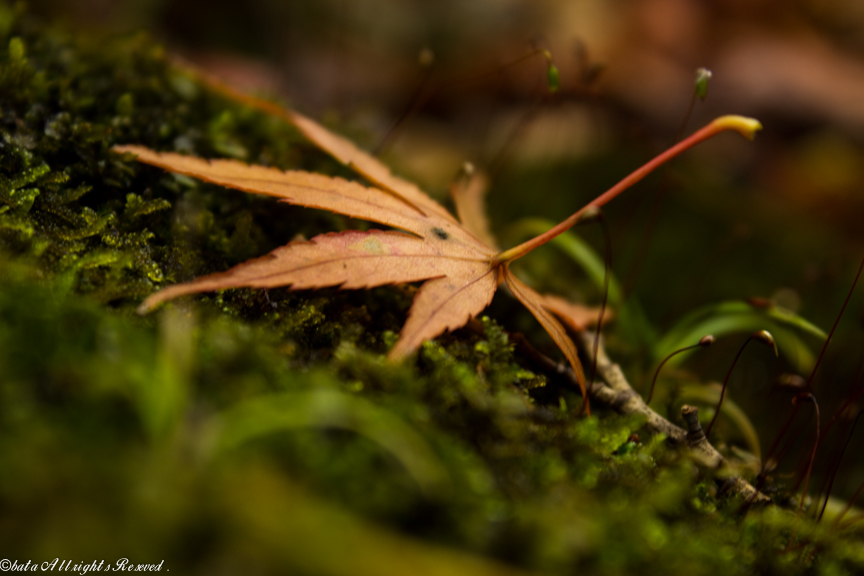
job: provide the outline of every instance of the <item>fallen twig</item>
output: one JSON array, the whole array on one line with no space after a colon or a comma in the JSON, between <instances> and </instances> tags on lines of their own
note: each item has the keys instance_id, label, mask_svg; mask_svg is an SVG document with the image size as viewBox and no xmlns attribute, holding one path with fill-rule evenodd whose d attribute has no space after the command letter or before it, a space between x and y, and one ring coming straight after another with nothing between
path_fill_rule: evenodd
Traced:
<instances>
[{"instance_id":1,"label":"fallen twig","mask_svg":"<svg viewBox=\"0 0 864 576\"><path fill-rule=\"evenodd\" d=\"M639 414L646 418L645 426L651 431L664 434L670 443L687 447L691 455L700 467L712 470L720 483L722 492L736 495L756 504L771 504L772 500L733 472L727 460L708 441L698 421L698 409L691 406L682 406L682 415L689 426L687 431L669 421L649 407L628 382L618 364L613 363L607 355L602 340L597 349L596 373L604 382L588 382L588 392L593 400L612 408L622 414ZM576 385L576 377L569 366L557 362L533 348L524 339L516 337L515 341L522 351L528 355L536 365L548 373L557 373ZM584 331L578 334L575 340L581 352L587 357L592 356L594 344L594 332Z\"/></svg>"}]
</instances>

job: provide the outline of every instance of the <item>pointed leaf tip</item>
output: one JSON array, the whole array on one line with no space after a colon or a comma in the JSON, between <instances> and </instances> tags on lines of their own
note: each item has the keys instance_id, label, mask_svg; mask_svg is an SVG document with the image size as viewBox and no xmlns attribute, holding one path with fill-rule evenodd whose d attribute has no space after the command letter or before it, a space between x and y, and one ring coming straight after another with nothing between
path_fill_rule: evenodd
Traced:
<instances>
[{"instance_id":1,"label":"pointed leaf tip","mask_svg":"<svg viewBox=\"0 0 864 576\"><path fill-rule=\"evenodd\" d=\"M757 131L762 129L761 123L755 119L747 117L735 115L727 115L715 119L712 123L719 131L726 130L734 130L738 132L743 136L749 140L753 140Z\"/></svg>"}]
</instances>

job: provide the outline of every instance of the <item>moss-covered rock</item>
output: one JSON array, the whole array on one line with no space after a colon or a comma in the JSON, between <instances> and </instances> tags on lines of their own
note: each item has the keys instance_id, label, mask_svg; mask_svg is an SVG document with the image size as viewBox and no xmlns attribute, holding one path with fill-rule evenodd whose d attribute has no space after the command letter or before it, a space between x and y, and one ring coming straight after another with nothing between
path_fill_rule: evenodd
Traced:
<instances>
[{"instance_id":1,"label":"moss-covered rock","mask_svg":"<svg viewBox=\"0 0 864 576\"><path fill-rule=\"evenodd\" d=\"M737 517L735 504L716 499L712 482L658 437L627 443L641 421L608 413L587 419L577 417L578 396L522 366L500 325L484 317L482 333L464 330L425 344L414 362L394 367L382 358L404 319L412 289L404 286L353 292L228 291L185 301L144 319L133 314L140 298L163 285L221 269L283 244L298 234L308 235L346 227L342 217L290 207L137 165L109 151L113 144L132 142L150 147L337 174L341 170L285 125L212 94L172 66L162 49L145 36L92 40L33 23L21 9L0 4L0 483L0 555L19 562L115 563L122 558L183 572L350 574L556 573L633 574L851 573L864 570L860 544L769 511ZM784 552L792 532L807 546Z\"/></svg>"}]
</instances>

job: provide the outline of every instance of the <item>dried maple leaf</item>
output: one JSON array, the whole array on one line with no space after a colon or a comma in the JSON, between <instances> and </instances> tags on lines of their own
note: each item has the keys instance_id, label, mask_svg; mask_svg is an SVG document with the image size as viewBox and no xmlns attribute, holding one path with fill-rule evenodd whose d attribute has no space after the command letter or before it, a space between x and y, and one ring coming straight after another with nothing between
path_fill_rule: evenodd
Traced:
<instances>
[{"instance_id":1,"label":"dried maple leaf","mask_svg":"<svg viewBox=\"0 0 864 576\"><path fill-rule=\"evenodd\" d=\"M375 188L318 174L247 165L233 160L207 160L171 153L154 152L138 145L116 146L115 151L136 154L138 161L242 191L275 196L288 203L327 210L390 226L402 231L351 231L319 235L308 241L292 242L263 257L239 265L225 272L205 276L188 283L171 286L148 297L138 309L144 313L163 301L185 294L239 287L266 288L286 285L296 289L325 287L362 288L397 283L425 281L417 292L399 339L388 356L396 361L416 350L423 341L460 327L487 307L502 279L541 324L564 353L576 373L587 405L585 378L575 346L562 325L544 305L544 297L521 282L509 271L509 263L574 225L589 206L601 206L678 153L722 131L732 129L750 138L760 126L755 120L738 117L721 117L684 141L660 155L553 229L503 253L477 237L491 238L485 221L472 216L464 227L446 209L423 193L418 187L393 175L385 165L350 142L297 113L239 93L219 84L216 88L250 105L286 119L323 150L373 183ZM477 190L454 193L460 212L473 210L476 216Z\"/></svg>"}]
</instances>

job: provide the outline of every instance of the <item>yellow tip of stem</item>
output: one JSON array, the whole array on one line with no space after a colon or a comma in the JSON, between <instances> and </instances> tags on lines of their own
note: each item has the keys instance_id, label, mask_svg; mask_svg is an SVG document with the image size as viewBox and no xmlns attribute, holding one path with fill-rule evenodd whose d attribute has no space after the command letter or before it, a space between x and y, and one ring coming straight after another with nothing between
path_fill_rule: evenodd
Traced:
<instances>
[{"instance_id":1,"label":"yellow tip of stem","mask_svg":"<svg viewBox=\"0 0 864 576\"><path fill-rule=\"evenodd\" d=\"M719 130L734 130L738 132L747 139L752 141L757 131L762 129L761 123L755 119L747 117L735 115L726 115L716 119L711 123Z\"/></svg>"}]
</instances>

